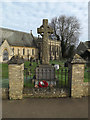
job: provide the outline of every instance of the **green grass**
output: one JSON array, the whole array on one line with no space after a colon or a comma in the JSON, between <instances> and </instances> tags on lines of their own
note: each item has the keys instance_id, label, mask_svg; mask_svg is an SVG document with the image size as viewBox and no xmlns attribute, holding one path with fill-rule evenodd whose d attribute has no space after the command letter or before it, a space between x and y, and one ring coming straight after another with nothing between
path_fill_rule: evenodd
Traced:
<instances>
[{"instance_id":1,"label":"green grass","mask_svg":"<svg viewBox=\"0 0 90 120\"><path fill-rule=\"evenodd\" d=\"M8 64L6 63L2 63L2 79L8 79ZM27 68L32 70L33 72L36 67L37 65L34 61L32 64L34 65L30 66L29 67L30 62L28 61L27 61L23 64L25 64L25 68L26 66ZM63 65L65 63L63 61L59 61L59 62L56 60L57 61L53 60L55 61L50 61L50 64L53 64L51 63L55 64L59 64ZM1 67L1 63L0 65Z\"/></svg>"},{"instance_id":2,"label":"green grass","mask_svg":"<svg viewBox=\"0 0 90 120\"><path fill-rule=\"evenodd\" d=\"M51 64L60 64L58 65L64 66L65 59L64 61L53 60L53 61L48 62Z\"/></svg>"},{"instance_id":3,"label":"green grass","mask_svg":"<svg viewBox=\"0 0 90 120\"><path fill-rule=\"evenodd\" d=\"M33 77L35 74L35 68L39 65L35 62L32 62L32 66L29 66L30 62L28 61L27 61L24 63L25 67L26 69L27 67L27 71L31 71L30 74L32 75L27 75L27 80L25 79L26 75L25 71L26 73L26 70L24 70L24 87L30 87L30 88L34 87L34 84L32 84L31 79L33 79Z\"/></svg>"},{"instance_id":4,"label":"green grass","mask_svg":"<svg viewBox=\"0 0 90 120\"><path fill-rule=\"evenodd\" d=\"M32 82L29 78L29 76L27 80L26 80L24 76L24 87L29 87L30 88L34 87L34 83L33 85Z\"/></svg>"},{"instance_id":5,"label":"green grass","mask_svg":"<svg viewBox=\"0 0 90 120\"><path fill-rule=\"evenodd\" d=\"M84 78L84 82L90 82L90 67L85 66Z\"/></svg>"},{"instance_id":6,"label":"green grass","mask_svg":"<svg viewBox=\"0 0 90 120\"><path fill-rule=\"evenodd\" d=\"M7 79L8 77L8 64L7 63L3 63L2 66L2 79Z\"/></svg>"},{"instance_id":7,"label":"green grass","mask_svg":"<svg viewBox=\"0 0 90 120\"><path fill-rule=\"evenodd\" d=\"M3 82L2 80L3 84L2 82L2 87L8 87L9 80L8 79L8 64L7 63L3 63L2 66L1 65L0 63L0 68L1 66L2 68L2 76ZM28 68L29 71L31 68L31 75L32 73L31 78L32 79L35 73L35 71L34 71L37 65L34 61L32 64L32 66L29 66L30 62L28 61L27 60L24 64L26 68ZM88 69L87 66L85 66L84 78L84 82L90 82L90 72L86 72L89 71L90 71L90 66ZM24 86L29 87L33 87L32 83L31 82L30 77L28 74L28 78L26 82L25 76L25 72L24 74ZM55 60L54 61L50 61L50 64L59 64L63 67L64 66L64 62L63 61L59 61ZM60 79L61 79L61 74L60 76L61 72L61 69L59 72L60 74L58 75L56 71L56 77ZM64 76L65 72L63 72L63 77L62 84L65 84L65 74ZM67 73L66 80L68 80L68 75ZM0 83L1 85L1 80ZM64 68L63 70L65 70Z\"/></svg>"}]
</instances>

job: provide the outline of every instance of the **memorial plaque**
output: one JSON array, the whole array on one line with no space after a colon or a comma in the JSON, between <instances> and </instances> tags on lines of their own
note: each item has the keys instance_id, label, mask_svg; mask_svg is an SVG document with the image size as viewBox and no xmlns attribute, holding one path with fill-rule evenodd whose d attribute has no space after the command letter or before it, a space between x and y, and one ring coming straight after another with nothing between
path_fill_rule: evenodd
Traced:
<instances>
[{"instance_id":1,"label":"memorial plaque","mask_svg":"<svg viewBox=\"0 0 90 120\"><path fill-rule=\"evenodd\" d=\"M55 79L55 68L50 65L40 65L40 66L36 68L36 79L39 80L46 80L50 81Z\"/></svg>"}]
</instances>

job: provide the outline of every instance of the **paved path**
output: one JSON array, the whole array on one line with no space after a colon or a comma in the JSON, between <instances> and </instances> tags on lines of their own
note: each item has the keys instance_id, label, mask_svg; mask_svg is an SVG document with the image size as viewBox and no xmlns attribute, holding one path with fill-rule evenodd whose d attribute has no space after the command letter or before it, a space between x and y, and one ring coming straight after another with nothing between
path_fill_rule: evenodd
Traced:
<instances>
[{"instance_id":1,"label":"paved path","mask_svg":"<svg viewBox=\"0 0 90 120\"><path fill-rule=\"evenodd\" d=\"M3 118L87 118L88 116L88 99L89 98L85 97L80 99L62 98L47 99L43 98L45 99L37 98L31 98L20 100L4 100L2 101L3 105L2 103L2 108Z\"/></svg>"}]
</instances>

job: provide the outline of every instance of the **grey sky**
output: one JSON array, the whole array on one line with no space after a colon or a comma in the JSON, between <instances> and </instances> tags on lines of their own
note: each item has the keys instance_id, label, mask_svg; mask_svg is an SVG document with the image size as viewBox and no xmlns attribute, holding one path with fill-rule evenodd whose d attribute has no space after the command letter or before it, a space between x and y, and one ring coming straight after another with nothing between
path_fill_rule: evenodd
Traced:
<instances>
[{"instance_id":1,"label":"grey sky","mask_svg":"<svg viewBox=\"0 0 90 120\"><path fill-rule=\"evenodd\" d=\"M80 41L84 41L88 40L88 2L2 2L0 6L1 6L2 14L1 19L2 17L2 22L1 27L9 28L12 29L26 32L30 32L30 30L32 30L34 35L37 36L37 29L42 23L42 19L47 18L49 21L50 22L53 17L62 15L71 16L76 16L79 21L81 25L81 30Z\"/></svg>"}]
</instances>

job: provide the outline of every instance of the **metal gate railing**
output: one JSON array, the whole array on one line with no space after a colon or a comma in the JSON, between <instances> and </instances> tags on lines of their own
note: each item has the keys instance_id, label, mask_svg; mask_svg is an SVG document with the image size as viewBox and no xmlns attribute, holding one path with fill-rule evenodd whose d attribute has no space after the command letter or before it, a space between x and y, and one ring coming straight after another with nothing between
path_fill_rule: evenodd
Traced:
<instances>
[{"instance_id":1,"label":"metal gate railing","mask_svg":"<svg viewBox=\"0 0 90 120\"><path fill-rule=\"evenodd\" d=\"M57 70L55 70L55 76L56 86L54 87L61 88L69 88L70 87L71 77L70 73L70 69L67 68L69 67L62 67L64 68L61 67ZM36 73L35 69L25 68L24 71L24 86L27 87L34 87L35 83L35 81L38 81L38 82L43 80L38 79L36 80ZM51 79L50 82L52 81Z\"/></svg>"}]
</instances>

